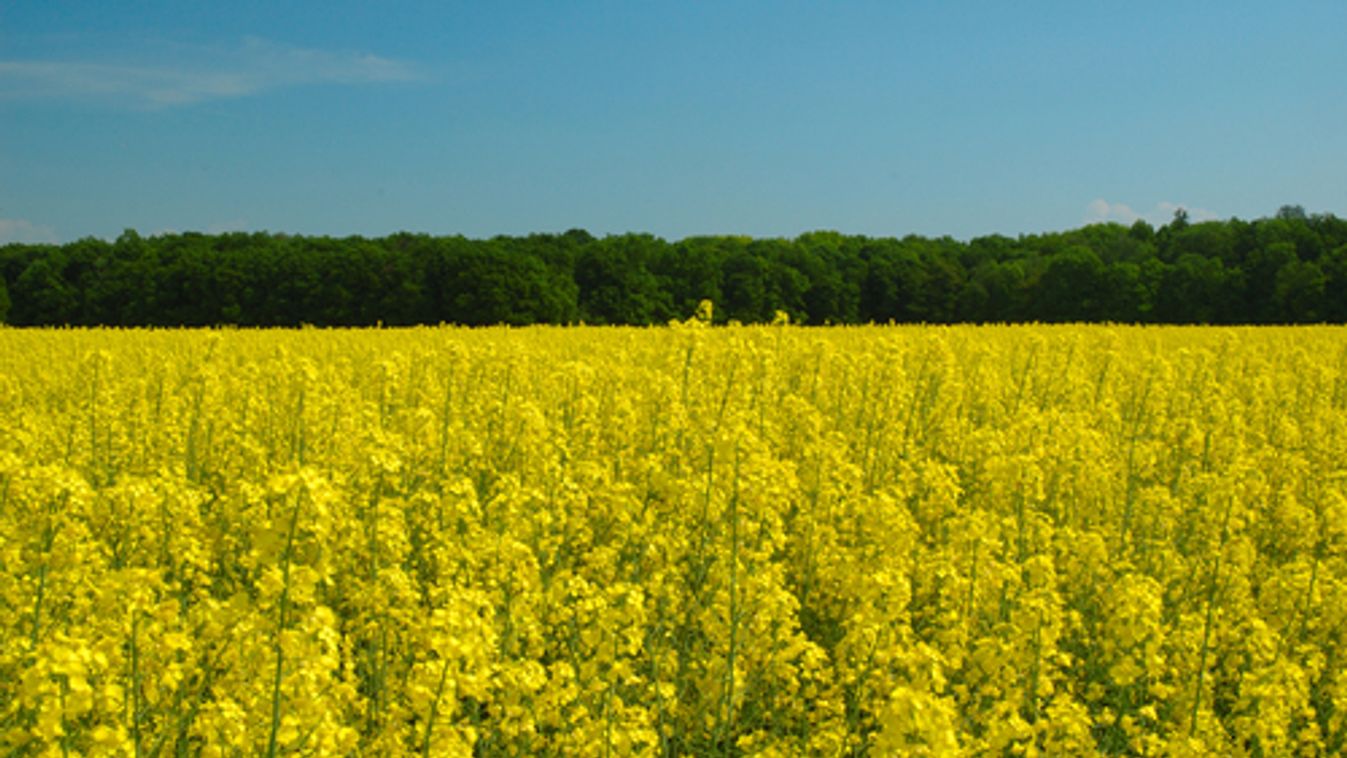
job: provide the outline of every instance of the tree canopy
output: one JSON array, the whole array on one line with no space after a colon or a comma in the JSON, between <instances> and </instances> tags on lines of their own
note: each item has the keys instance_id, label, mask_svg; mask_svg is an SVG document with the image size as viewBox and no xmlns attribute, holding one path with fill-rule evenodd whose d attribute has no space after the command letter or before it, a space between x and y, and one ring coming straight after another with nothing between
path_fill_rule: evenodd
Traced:
<instances>
[{"instance_id":1,"label":"tree canopy","mask_svg":"<svg viewBox=\"0 0 1347 758\"><path fill-rule=\"evenodd\" d=\"M401 233L378 239L314 237L267 233L171 234L143 237L130 229L113 241L88 238L61 245L0 245L0 319L14 325L240 326L467 324L656 324L691 315L702 298L714 301L717 321L768 322L783 311L793 323L1087 321L1158 323L1276 323L1347 322L1347 221L1287 204L1269 219L1193 222L1183 213L1158 230L1146 223L1093 225L1068 231L1012 237L993 235L964 242L945 237L875 238L821 230L790 239L757 239L735 236L694 237L672 242L643 233L595 237L584 231L486 239Z\"/></svg>"}]
</instances>

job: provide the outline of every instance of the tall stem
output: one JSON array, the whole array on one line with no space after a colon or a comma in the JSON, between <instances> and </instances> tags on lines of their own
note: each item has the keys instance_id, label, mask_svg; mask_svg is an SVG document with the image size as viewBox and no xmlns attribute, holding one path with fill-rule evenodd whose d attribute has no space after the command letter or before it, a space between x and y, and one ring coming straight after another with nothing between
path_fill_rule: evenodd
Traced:
<instances>
[{"instance_id":1,"label":"tall stem","mask_svg":"<svg viewBox=\"0 0 1347 758\"><path fill-rule=\"evenodd\" d=\"M282 641L282 636L288 621L291 559L299 512L299 503L296 502L289 524L287 538L282 560L283 568L283 585L279 603L278 622L274 645L276 658L272 690L271 724L266 755L271 758L277 754L277 743L281 712L281 689L284 667L284 651Z\"/></svg>"}]
</instances>

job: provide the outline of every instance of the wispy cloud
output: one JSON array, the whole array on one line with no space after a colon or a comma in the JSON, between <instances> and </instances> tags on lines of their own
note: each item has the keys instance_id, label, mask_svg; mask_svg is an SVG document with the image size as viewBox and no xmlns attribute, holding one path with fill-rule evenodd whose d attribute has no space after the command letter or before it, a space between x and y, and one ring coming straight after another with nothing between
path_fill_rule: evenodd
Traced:
<instances>
[{"instance_id":1,"label":"wispy cloud","mask_svg":"<svg viewBox=\"0 0 1347 758\"><path fill-rule=\"evenodd\" d=\"M359 84L406 81L420 78L416 69L410 64L370 54L334 52L294 47L251 36L231 48L171 48L170 60L147 64L105 60L0 60L0 99L27 99L106 100L151 107L165 107L222 98L234 98L282 88L315 84Z\"/></svg>"},{"instance_id":2,"label":"wispy cloud","mask_svg":"<svg viewBox=\"0 0 1347 758\"><path fill-rule=\"evenodd\" d=\"M0 218L0 244L11 243L46 243L57 242L55 231L49 227L34 224L24 219L8 219Z\"/></svg>"},{"instance_id":3,"label":"wispy cloud","mask_svg":"<svg viewBox=\"0 0 1347 758\"><path fill-rule=\"evenodd\" d=\"M1209 210L1163 200L1149 210L1140 213L1125 203L1112 202L1099 198L1088 204L1083 222L1088 224L1093 223L1118 222L1129 225L1139 220L1143 220L1154 226L1162 225L1171 221L1176 211L1182 208L1187 212L1190 221L1199 222L1219 219L1218 214Z\"/></svg>"}]
</instances>

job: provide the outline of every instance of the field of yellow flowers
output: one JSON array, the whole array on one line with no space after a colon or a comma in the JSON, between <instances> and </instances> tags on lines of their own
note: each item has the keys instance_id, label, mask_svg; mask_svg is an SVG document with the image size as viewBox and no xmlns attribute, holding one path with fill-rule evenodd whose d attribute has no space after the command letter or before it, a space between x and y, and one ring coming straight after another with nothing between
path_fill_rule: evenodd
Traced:
<instances>
[{"instance_id":1,"label":"field of yellow flowers","mask_svg":"<svg viewBox=\"0 0 1347 758\"><path fill-rule=\"evenodd\" d=\"M700 327L697 321L664 329L583 328L240 331L0 330L0 754L28 756L517 755L1332 755L1347 747L1347 328L921 327Z\"/></svg>"}]
</instances>

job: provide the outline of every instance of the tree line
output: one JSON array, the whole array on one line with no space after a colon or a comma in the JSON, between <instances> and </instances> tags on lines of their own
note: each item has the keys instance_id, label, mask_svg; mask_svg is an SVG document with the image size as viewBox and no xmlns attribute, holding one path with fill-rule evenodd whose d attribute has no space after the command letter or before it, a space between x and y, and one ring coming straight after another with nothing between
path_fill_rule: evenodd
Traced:
<instances>
[{"instance_id":1,"label":"tree line","mask_svg":"<svg viewBox=\"0 0 1347 758\"><path fill-rule=\"evenodd\" d=\"M1273 323L1347 322L1347 220L1287 205L1270 218L1191 223L1181 210L1165 225L1107 223L1047 234L979 237L965 242L946 237L873 238L820 230L788 240L706 235L671 242L644 233L595 237L584 231L482 239L402 233L376 239L294 236L274 233L172 234L143 237L130 229L113 241L88 238L61 245L8 244L0 247L0 321L15 325L201 326L334 326L436 324L656 324L690 316L703 298L714 301L716 321L765 322L784 312L796 323L976 322Z\"/></svg>"}]
</instances>

